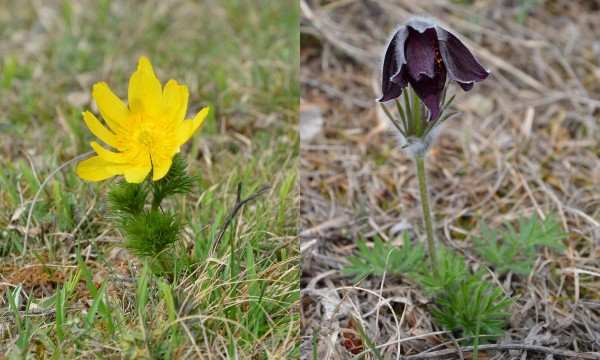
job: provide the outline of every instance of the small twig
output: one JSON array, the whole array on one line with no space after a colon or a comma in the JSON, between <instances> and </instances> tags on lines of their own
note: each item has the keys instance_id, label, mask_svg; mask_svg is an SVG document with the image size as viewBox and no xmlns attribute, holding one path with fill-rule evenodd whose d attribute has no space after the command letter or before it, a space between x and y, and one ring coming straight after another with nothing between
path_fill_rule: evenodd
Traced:
<instances>
[{"instance_id":1,"label":"small twig","mask_svg":"<svg viewBox=\"0 0 600 360\"><path fill-rule=\"evenodd\" d=\"M449 332L449 336L450 336L454 346L458 349L458 353L460 360L464 360L464 355L460 348L460 346L458 342L452 333L453 332Z\"/></svg>"},{"instance_id":2,"label":"small twig","mask_svg":"<svg viewBox=\"0 0 600 360\"><path fill-rule=\"evenodd\" d=\"M27 310L18 310L18 316L25 316L34 317L49 316L55 314L56 311L52 309L36 309L34 310L31 309ZM3 319L14 318L17 316L13 310L5 310L0 313L0 319L5 320Z\"/></svg>"},{"instance_id":3,"label":"small twig","mask_svg":"<svg viewBox=\"0 0 600 360\"><path fill-rule=\"evenodd\" d=\"M573 357L580 359L600 360L600 353L595 352L583 353L578 353L573 351L551 348L537 345L517 344L488 344L484 345L479 345L477 349L482 351L489 350L503 351L512 350L519 350L539 352L555 355L569 357ZM460 348L448 349L444 350L401 357L405 360L422 359L427 359L454 354L459 352L472 352L474 347L472 345Z\"/></svg>"},{"instance_id":4,"label":"small twig","mask_svg":"<svg viewBox=\"0 0 600 360\"><path fill-rule=\"evenodd\" d=\"M225 223L221 228L215 240L212 245L210 250L209 257L212 257L215 251L218 244L223 236L225 231L228 227L232 220L243 205L261 195L272 188L270 184L265 185L253 194L242 200L241 197L242 185L241 181L238 185L236 201L232 210L227 217Z\"/></svg>"}]
</instances>

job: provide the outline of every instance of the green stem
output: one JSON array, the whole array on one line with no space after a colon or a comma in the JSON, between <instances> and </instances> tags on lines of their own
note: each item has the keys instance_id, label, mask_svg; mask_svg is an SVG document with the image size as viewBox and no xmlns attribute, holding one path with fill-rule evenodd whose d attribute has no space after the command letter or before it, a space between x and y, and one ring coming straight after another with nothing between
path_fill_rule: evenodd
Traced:
<instances>
[{"instance_id":1,"label":"green stem","mask_svg":"<svg viewBox=\"0 0 600 360\"><path fill-rule=\"evenodd\" d=\"M169 265L166 259L164 258L162 253L157 256L157 260L160 266L166 275L173 271Z\"/></svg>"},{"instance_id":2,"label":"green stem","mask_svg":"<svg viewBox=\"0 0 600 360\"><path fill-rule=\"evenodd\" d=\"M415 160L417 169L420 192L422 208L426 231L429 251L433 273L436 274L436 252L433 234L433 228L428 194L427 187L427 183L425 173L424 154L415 154Z\"/></svg>"},{"instance_id":3,"label":"green stem","mask_svg":"<svg viewBox=\"0 0 600 360\"><path fill-rule=\"evenodd\" d=\"M153 186L152 182L151 177L147 177L144 182L145 184L152 194L152 200L151 209L153 212L159 210L162 199L157 198L156 193L152 191Z\"/></svg>"},{"instance_id":4,"label":"green stem","mask_svg":"<svg viewBox=\"0 0 600 360\"><path fill-rule=\"evenodd\" d=\"M160 202L159 199L156 198L156 196L154 196L152 201L151 210L154 211L158 211L160 206Z\"/></svg>"},{"instance_id":5,"label":"green stem","mask_svg":"<svg viewBox=\"0 0 600 360\"><path fill-rule=\"evenodd\" d=\"M159 208L160 210L160 203L162 199L157 198L155 193L154 195L153 193L152 198L152 211L158 211Z\"/></svg>"}]
</instances>

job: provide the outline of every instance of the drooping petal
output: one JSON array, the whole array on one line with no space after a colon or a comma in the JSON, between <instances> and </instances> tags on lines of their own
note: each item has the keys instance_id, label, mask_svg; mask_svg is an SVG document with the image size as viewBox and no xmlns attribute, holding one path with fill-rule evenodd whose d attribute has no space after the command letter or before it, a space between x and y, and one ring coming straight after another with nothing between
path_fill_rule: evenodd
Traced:
<instances>
[{"instance_id":1,"label":"drooping petal","mask_svg":"<svg viewBox=\"0 0 600 360\"><path fill-rule=\"evenodd\" d=\"M205 107L197 114L193 120L185 120L181 125L177 134L177 144L179 145L183 144L188 141L191 137L198 129L201 126L209 112L209 108Z\"/></svg>"},{"instance_id":2,"label":"drooping petal","mask_svg":"<svg viewBox=\"0 0 600 360\"><path fill-rule=\"evenodd\" d=\"M96 142L91 142L90 144L99 157L109 163L114 164L122 164L127 162L126 156L122 153L116 153L106 149Z\"/></svg>"},{"instance_id":3,"label":"drooping petal","mask_svg":"<svg viewBox=\"0 0 600 360\"><path fill-rule=\"evenodd\" d=\"M101 82L94 85L92 95L96 102L103 118L113 132L117 132L123 122L130 114L129 110L125 105L109 88L105 82Z\"/></svg>"},{"instance_id":4,"label":"drooping petal","mask_svg":"<svg viewBox=\"0 0 600 360\"><path fill-rule=\"evenodd\" d=\"M140 152L134 159L130 159L130 162L123 164L116 164L112 163L111 165L107 167L107 171L115 175L119 174L123 174L127 182L132 183L141 183L150 172L152 168L150 160L149 154L144 152Z\"/></svg>"},{"instance_id":5,"label":"drooping petal","mask_svg":"<svg viewBox=\"0 0 600 360\"><path fill-rule=\"evenodd\" d=\"M472 89L474 85L474 82L466 83L462 83L464 82L457 81L457 82L461 88L465 91L468 91Z\"/></svg>"},{"instance_id":6,"label":"drooping petal","mask_svg":"<svg viewBox=\"0 0 600 360\"><path fill-rule=\"evenodd\" d=\"M398 34L396 42L395 54L397 62L397 68L396 72L392 75L391 80L402 88L408 87L408 79L406 75L406 65L407 61L405 51L407 37L408 39L409 32L407 27L403 26L398 30Z\"/></svg>"},{"instance_id":7,"label":"drooping petal","mask_svg":"<svg viewBox=\"0 0 600 360\"><path fill-rule=\"evenodd\" d=\"M432 28L428 28L421 32L408 27L409 34L406 42L405 53L407 65L407 74L410 80L414 80L419 81L425 77L432 78L435 76L436 53L436 31Z\"/></svg>"},{"instance_id":8,"label":"drooping petal","mask_svg":"<svg viewBox=\"0 0 600 360\"><path fill-rule=\"evenodd\" d=\"M141 183L146 177L150 172L150 170L153 168L149 165L145 167L136 167L128 168L128 169L124 171L124 176L127 182L132 183Z\"/></svg>"},{"instance_id":9,"label":"drooping petal","mask_svg":"<svg viewBox=\"0 0 600 360\"><path fill-rule=\"evenodd\" d=\"M409 80L407 76L406 70L407 68L406 64L400 65L400 69L390 80L394 83L396 84L402 89L409 85Z\"/></svg>"},{"instance_id":10,"label":"drooping petal","mask_svg":"<svg viewBox=\"0 0 600 360\"><path fill-rule=\"evenodd\" d=\"M436 119L440 114L440 103L446 80L446 68L440 63L436 63L434 74L433 78L423 77L422 80L415 82L411 81L411 85L419 97L430 111L429 121Z\"/></svg>"},{"instance_id":11,"label":"drooping petal","mask_svg":"<svg viewBox=\"0 0 600 360\"><path fill-rule=\"evenodd\" d=\"M78 164L76 172L79 177L85 180L92 181L101 181L109 178L115 175L107 170L107 168L111 163L110 163L103 159L98 156L95 156L83 161Z\"/></svg>"},{"instance_id":12,"label":"drooping petal","mask_svg":"<svg viewBox=\"0 0 600 360\"><path fill-rule=\"evenodd\" d=\"M489 73L477 60L466 46L454 35L440 27L435 27L439 44L439 50L450 79L457 81L464 91L468 91L473 87L473 83L482 81L488 77Z\"/></svg>"},{"instance_id":13,"label":"drooping petal","mask_svg":"<svg viewBox=\"0 0 600 360\"><path fill-rule=\"evenodd\" d=\"M405 63L404 60L404 47L405 41L408 35L408 31L405 27L401 27L396 32L390 41L386 50L384 57L382 72L382 96L377 102L385 102L396 98L400 96L403 88L407 85L406 79L402 77L404 73L402 69ZM391 78L397 78L396 81Z\"/></svg>"},{"instance_id":14,"label":"drooping petal","mask_svg":"<svg viewBox=\"0 0 600 360\"><path fill-rule=\"evenodd\" d=\"M159 160L155 160L153 157L153 181L156 181L164 177L168 172L172 164L172 159L170 158L163 159Z\"/></svg>"},{"instance_id":15,"label":"drooping petal","mask_svg":"<svg viewBox=\"0 0 600 360\"><path fill-rule=\"evenodd\" d=\"M128 90L129 107L132 113L145 112L152 115L161 115L164 106L163 101L162 87L155 75L151 64L147 58L142 56L139 61L138 68L131 77Z\"/></svg>"},{"instance_id":16,"label":"drooping petal","mask_svg":"<svg viewBox=\"0 0 600 360\"><path fill-rule=\"evenodd\" d=\"M83 114L84 121L92 133L101 140L108 145L114 148L117 148L117 139L114 133L110 131L99 122L95 115L88 111L85 111Z\"/></svg>"}]
</instances>

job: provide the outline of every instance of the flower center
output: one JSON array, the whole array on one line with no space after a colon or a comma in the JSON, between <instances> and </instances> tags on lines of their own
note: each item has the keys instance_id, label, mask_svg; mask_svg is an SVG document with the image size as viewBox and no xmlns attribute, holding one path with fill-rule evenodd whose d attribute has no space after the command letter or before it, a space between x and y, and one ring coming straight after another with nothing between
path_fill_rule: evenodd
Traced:
<instances>
[{"instance_id":1,"label":"flower center","mask_svg":"<svg viewBox=\"0 0 600 360\"><path fill-rule=\"evenodd\" d=\"M438 39L434 38L435 39L432 39L435 51L435 61L437 65L441 64L443 60L442 59L441 54L439 48L439 43Z\"/></svg>"},{"instance_id":2,"label":"flower center","mask_svg":"<svg viewBox=\"0 0 600 360\"><path fill-rule=\"evenodd\" d=\"M140 145L148 148L153 146L157 139L157 123L159 123L161 119L157 117L143 113L134 115L130 119L132 126L132 139Z\"/></svg>"},{"instance_id":3,"label":"flower center","mask_svg":"<svg viewBox=\"0 0 600 360\"><path fill-rule=\"evenodd\" d=\"M138 113L130 116L122 125L121 130L117 134L120 151L133 157L144 156L149 158L150 154L159 154L166 151L169 151L173 144L173 139L165 134L170 134L172 130L170 124L164 117L143 113Z\"/></svg>"}]
</instances>

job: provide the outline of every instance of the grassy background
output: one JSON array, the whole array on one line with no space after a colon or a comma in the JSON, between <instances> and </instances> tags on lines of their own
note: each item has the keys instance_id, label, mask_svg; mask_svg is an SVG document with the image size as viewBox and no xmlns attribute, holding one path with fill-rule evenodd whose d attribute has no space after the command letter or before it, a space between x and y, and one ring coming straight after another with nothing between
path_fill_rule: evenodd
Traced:
<instances>
[{"instance_id":1,"label":"grassy background","mask_svg":"<svg viewBox=\"0 0 600 360\"><path fill-rule=\"evenodd\" d=\"M0 2L0 17L0 253L0 353L76 358L165 357L190 358L283 358L297 352L298 274L297 222L299 199L297 183L299 71L298 1L101 1ZM150 276L147 263L138 261L117 246L121 236L112 229L104 207L107 183L89 183L76 178L74 157L90 150L88 143L94 138L82 121L81 112L88 109L98 113L91 97L92 84L104 80L121 99L126 98L128 80L142 54L148 57L163 85L171 78L190 87L188 119L205 105L211 108L208 120L183 150L191 173L202 175L192 196L176 199L169 206L185 215L189 227L180 248L197 262L186 275L170 283ZM207 249L235 202L237 182L243 182L243 198L268 182L274 189L245 206L225 235L214 258L206 260ZM32 209L30 224L26 219Z\"/></svg>"}]
</instances>

